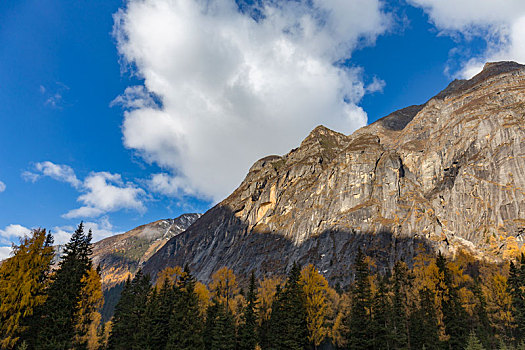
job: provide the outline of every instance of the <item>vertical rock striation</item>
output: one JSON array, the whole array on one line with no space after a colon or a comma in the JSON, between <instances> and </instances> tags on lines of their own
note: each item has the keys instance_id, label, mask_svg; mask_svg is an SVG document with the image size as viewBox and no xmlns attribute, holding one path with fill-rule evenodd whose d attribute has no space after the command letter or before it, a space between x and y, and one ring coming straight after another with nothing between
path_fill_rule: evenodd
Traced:
<instances>
[{"instance_id":1,"label":"vertical rock striation","mask_svg":"<svg viewBox=\"0 0 525 350\"><path fill-rule=\"evenodd\" d=\"M247 275L253 269L259 275L280 272L294 261L315 264L332 283L347 284L351 278L351 265L357 246L363 246L381 267L388 268L398 257L409 261L419 246L453 253L459 247L465 247L481 257L494 260L511 256L521 244L525 223L525 66L512 62L487 63L482 72L469 80L457 80L423 105L408 107L393 113L347 136L320 126L314 129L299 147L282 156L269 156L258 161L252 166L243 182L230 196L206 213L182 234L175 236L146 262L145 270L153 274L167 266L189 264L201 280L207 281L213 272L225 264L239 273Z\"/></svg>"}]
</instances>

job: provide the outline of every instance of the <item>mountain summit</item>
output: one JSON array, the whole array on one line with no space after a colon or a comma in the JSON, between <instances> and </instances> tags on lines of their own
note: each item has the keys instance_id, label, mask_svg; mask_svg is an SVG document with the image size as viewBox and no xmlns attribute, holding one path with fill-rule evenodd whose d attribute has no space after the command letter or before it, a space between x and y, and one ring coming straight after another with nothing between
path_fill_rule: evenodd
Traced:
<instances>
[{"instance_id":1,"label":"mountain summit","mask_svg":"<svg viewBox=\"0 0 525 350\"><path fill-rule=\"evenodd\" d=\"M174 219L168 219L160 220L134 228L128 232L106 238L93 244L93 262L95 266L100 266L103 288L108 289L118 284L123 282L129 277L133 277L137 270L170 239L184 231L196 220L201 216L201 214L192 213L188 214L184 214Z\"/></svg>"},{"instance_id":2,"label":"mountain summit","mask_svg":"<svg viewBox=\"0 0 525 350\"><path fill-rule=\"evenodd\" d=\"M208 281L211 274L222 266L227 266L246 277L252 269L259 275L270 274L295 262L312 263L332 282L347 285L351 279L351 265L359 246L381 266L388 268L399 258L410 261L419 247L453 253L461 246L486 259L499 259L511 256L519 251L525 226L525 66L512 62L487 63L482 72L469 80L455 80L444 90L424 104L401 109L347 136L320 126L314 129L299 147L282 156L265 157L254 164L243 182L230 196L207 212L184 232L172 238L144 264L145 271L154 274L165 267L188 263L199 279Z\"/></svg>"}]
</instances>

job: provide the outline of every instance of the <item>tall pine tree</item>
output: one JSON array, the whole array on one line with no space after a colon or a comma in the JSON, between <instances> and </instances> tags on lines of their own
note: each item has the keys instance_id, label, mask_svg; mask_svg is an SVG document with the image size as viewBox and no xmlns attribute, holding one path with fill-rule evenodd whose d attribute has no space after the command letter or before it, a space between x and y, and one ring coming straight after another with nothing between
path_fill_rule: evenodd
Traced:
<instances>
[{"instance_id":1,"label":"tall pine tree","mask_svg":"<svg viewBox=\"0 0 525 350\"><path fill-rule=\"evenodd\" d=\"M170 331L166 349L169 350L188 350L193 349L195 350L204 349L203 330L203 323L200 316L198 295L195 292L195 279L191 274L187 265L186 265L180 278L179 285L175 287L176 299L170 321Z\"/></svg>"},{"instance_id":2,"label":"tall pine tree","mask_svg":"<svg viewBox=\"0 0 525 350\"><path fill-rule=\"evenodd\" d=\"M407 293L409 286L410 280L408 268L404 262L398 261L394 266L394 272L392 278L393 281L392 286L393 291L392 304L392 322L393 340L392 344L394 349L409 349L409 330L408 297Z\"/></svg>"},{"instance_id":3,"label":"tall pine tree","mask_svg":"<svg viewBox=\"0 0 525 350\"><path fill-rule=\"evenodd\" d=\"M439 337L439 331L436 308L434 303L435 295L432 291L427 288L424 288L419 291L419 306L412 312L410 320L411 348L416 349L436 350L440 348Z\"/></svg>"},{"instance_id":4,"label":"tall pine tree","mask_svg":"<svg viewBox=\"0 0 525 350\"><path fill-rule=\"evenodd\" d=\"M511 260L510 265L508 283L508 290L512 299L511 306L511 312L514 320L513 329L513 335L516 341L518 342L524 339L525 311L525 256L523 253L517 266Z\"/></svg>"},{"instance_id":5,"label":"tall pine tree","mask_svg":"<svg viewBox=\"0 0 525 350\"><path fill-rule=\"evenodd\" d=\"M254 272L252 270L249 287L246 297L246 305L244 308L242 316L242 322L239 328L238 335L238 350L254 350L257 344L257 331L257 303L256 284Z\"/></svg>"},{"instance_id":6,"label":"tall pine tree","mask_svg":"<svg viewBox=\"0 0 525 350\"><path fill-rule=\"evenodd\" d=\"M206 330L205 349L211 349L224 350L235 349L236 344L235 327L233 316L227 306L225 301L220 301L215 297L212 304L208 309L206 324Z\"/></svg>"},{"instance_id":7,"label":"tall pine tree","mask_svg":"<svg viewBox=\"0 0 525 350\"><path fill-rule=\"evenodd\" d=\"M154 292L149 297L146 310L146 315L144 318L144 326L142 331L145 333L143 338L147 339L148 348L153 349L164 349L167 343L170 329L169 324L170 318L174 308L175 296L177 295L167 279L165 279L162 285L158 290L154 288Z\"/></svg>"},{"instance_id":8,"label":"tall pine tree","mask_svg":"<svg viewBox=\"0 0 525 350\"><path fill-rule=\"evenodd\" d=\"M457 286L455 286L452 279L452 275L448 267L445 257L439 252L436 260L436 264L440 276L440 280L436 287L440 301L443 317L443 323L445 328L445 332L448 337L445 345L450 349L459 349L464 347L468 334L468 314L461 304Z\"/></svg>"},{"instance_id":9,"label":"tall pine tree","mask_svg":"<svg viewBox=\"0 0 525 350\"><path fill-rule=\"evenodd\" d=\"M365 255L359 247L356 257L354 266L355 272L355 277L354 286L352 292L352 305L348 323L348 346L350 350L356 350L373 349L374 345L374 331L372 328L372 317L371 313L372 299L370 280L370 274L369 267L365 259Z\"/></svg>"},{"instance_id":10,"label":"tall pine tree","mask_svg":"<svg viewBox=\"0 0 525 350\"><path fill-rule=\"evenodd\" d=\"M298 264L294 263L290 272L286 283L283 290L278 295L272 306L272 312L270 318L269 343L270 349L274 349L279 350L283 349L295 350L304 349L308 344L308 335L306 305L306 298L300 282L300 268Z\"/></svg>"},{"instance_id":11,"label":"tall pine tree","mask_svg":"<svg viewBox=\"0 0 525 350\"><path fill-rule=\"evenodd\" d=\"M145 343L145 338L142 332L139 331L143 325L143 320L146 314L147 302L151 287L151 282L149 276L144 274L139 270L132 281L128 279L125 284L121 294L121 298L115 308L111 332L108 342L108 348L112 350L120 350L141 349Z\"/></svg>"},{"instance_id":12,"label":"tall pine tree","mask_svg":"<svg viewBox=\"0 0 525 350\"><path fill-rule=\"evenodd\" d=\"M92 267L90 256L92 233L85 234L83 225L81 222L65 247L59 267L51 279L52 281L48 291L48 297L43 306L39 321L38 334L34 347L42 350L71 349L80 346L75 343L75 339L83 338L85 334L80 334L81 330L76 327L77 323L76 315L79 309L79 303L82 290L86 283L84 277L88 274Z\"/></svg>"},{"instance_id":13,"label":"tall pine tree","mask_svg":"<svg viewBox=\"0 0 525 350\"><path fill-rule=\"evenodd\" d=\"M388 349L392 348L393 329L391 324L392 322L392 305L389 297L388 278L385 276L379 276L377 290L373 298L373 316L372 327L375 331L374 346L375 349Z\"/></svg>"}]
</instances>

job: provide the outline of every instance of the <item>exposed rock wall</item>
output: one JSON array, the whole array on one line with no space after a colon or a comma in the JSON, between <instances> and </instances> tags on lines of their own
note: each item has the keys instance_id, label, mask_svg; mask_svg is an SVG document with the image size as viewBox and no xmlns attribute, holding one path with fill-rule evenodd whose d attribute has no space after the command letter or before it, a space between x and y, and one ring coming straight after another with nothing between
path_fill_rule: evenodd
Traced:
<instances>
[{"instance_id":1,"label":"exposed rock wall","mask_svg":"<svg viewBox=\"0 0 525 350\"><path fill-rule=\"evenodd\" d=\"M189 263L200 279L206 281L215 270L226 264L242 275L253 269L260 275L281 271L295 260L304 263L314 263L333 282L347 284L352 277L351 266L357 245L365 247L381 266L387 268L399 257L410 260L419 245L454 253L456 247L465 246L484 258L495 259L509 256L521 243L521 233L525 226L525 67L512 62L488 63L482 72L470 80L454 81L446 89L423 105L407 107L347 136L320 126L313 130L300 146L284 156L272 156L261 159L254 164L243 182L228 198L209 211L185 232L173 238L145 264L145 270L153 274L167 266Z\"/></svg>"}]
</instances>

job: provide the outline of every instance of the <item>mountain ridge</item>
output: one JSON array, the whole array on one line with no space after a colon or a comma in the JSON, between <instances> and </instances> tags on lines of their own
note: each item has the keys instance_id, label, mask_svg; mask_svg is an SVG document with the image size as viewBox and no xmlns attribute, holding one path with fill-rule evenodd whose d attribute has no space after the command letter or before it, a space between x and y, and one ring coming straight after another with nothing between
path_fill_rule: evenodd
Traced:
<instances>
[{"instance_id":1,"label":"mountain ridge","mask_svg":"<svg viewBox=\"0 0 525 350\"><path fill-rule=\"evenodd\" d=\"M282 156L269 156L256 161L239 187L229 196L206 213L181 235L173 238L144 264L144 270L154 275L164 267L189 263L199 279L207 281L213 271L225 265L244 276L253 270L259 275L272 273L272 266L287 267L295 260L301 263L314 263L334 283L348 284L351 278L351 262L358 246L364 247L386 269L397 258L411 259L420 244L452 253L459 248L471 249L478 256L490 259L503 259L521 246L519 232L525 224L525 191L524 154L525 66L512 62L499 62L486 65L484 71L469 80L452 82L447 88L422 105L401 109L347 136L321 126L316 127L297 148ZM250 252L247 257L237 252Z\"/></svg>"},{"instance_id":2,"label":"mountain ridge","mask_svg":"<svg viewBox=\"0 0 525 350\"><path fill-rule=\"evenodd\" d=\"M174 219L163 219L147 224L141 225L127 232L109 237L94 243L92 257L94 266L100 266L103 288L108 289L124 281L129 277L133 277L136 271L171 238L176 236L184 231L203 214L189 213L183 214Z\"/></svg>"}]
</instances>

